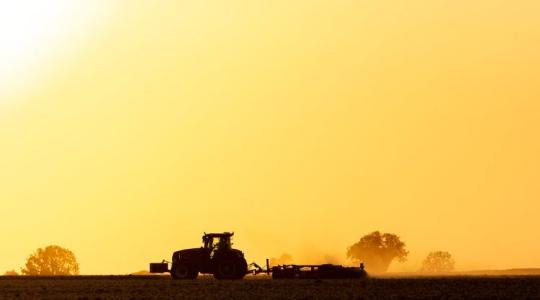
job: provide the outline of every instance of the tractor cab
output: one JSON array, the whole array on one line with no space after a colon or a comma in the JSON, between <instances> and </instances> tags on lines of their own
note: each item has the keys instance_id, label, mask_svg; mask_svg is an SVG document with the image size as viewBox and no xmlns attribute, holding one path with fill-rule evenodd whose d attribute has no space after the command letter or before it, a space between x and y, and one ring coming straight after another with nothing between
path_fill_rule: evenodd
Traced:
<instances>
[{"instance_id":1,"label":"tractor cab","mask_svg":"<svg viewBox=\"0 0 540 300\"><path fill-rule=\"evenodd\" d=\"M203 244L205 249L209 250L212 252L224 250L229 250L232 248L231 237L235 234L230 232L225 232L223 233L214 233L204 234L202 240L203 238Z\"/></svg>"}]
</instances>

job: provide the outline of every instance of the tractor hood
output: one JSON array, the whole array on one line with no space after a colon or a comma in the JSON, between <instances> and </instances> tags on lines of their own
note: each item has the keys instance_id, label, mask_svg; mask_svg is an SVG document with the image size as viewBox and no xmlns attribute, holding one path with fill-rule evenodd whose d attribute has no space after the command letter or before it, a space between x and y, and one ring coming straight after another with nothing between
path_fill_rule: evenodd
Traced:
<instances>
[{"instance_id":1,"label":"tractor hood","mask_svg":"<svg viewBox=\"0 0 540 300\"><path fill-rule=\"evenodd\" d=\"M198 257L207 253L209 251L203 248L191 248L189 249L185 249L174 252L172 258L172 262L176 261L180 259L180 257L187 259L193 258L194 257Z\"/></svg>"},{"instance_id":2,"label":"tractor hood","mask_svg":"<svg viewBox=\"0 0 540 300\"><path fill-rule=\"evenodd\" d=\"M174 262L180 259L180 258L185 259L198 259L202 257L210 255L210 250L200 247L202 248L193 248L180 250L173 253L172 260ZM237 249L229 249L228 253L236 255L241 258L245 257L244 256L243 252Z\"/></svg>"}]
</instances>

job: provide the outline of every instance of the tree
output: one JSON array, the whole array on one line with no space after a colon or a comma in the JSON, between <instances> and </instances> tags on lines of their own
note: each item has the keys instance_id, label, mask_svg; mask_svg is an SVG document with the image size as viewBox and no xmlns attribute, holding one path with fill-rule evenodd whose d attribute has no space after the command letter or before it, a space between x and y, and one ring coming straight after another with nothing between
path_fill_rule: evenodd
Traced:
<instances>
[{"instance_id":1,"label":"tree","mask_svg":"<svg viewBox=\"0 0 540 300\"><path fill-rule=\"evenodd\" d=\"M69 250L55 245L51 245L44 248L38 248L34 253L29 256L26 263L25 268L21 269L22 274L27 275L79 275L79 265L76 260L75 255Z\"/></svg>"},{"instance_id":2,"label":"tree","mask_svg":"<svg viewBox=\"0 0 540 300\"><path fill-rule=\"evenodd\" d=\"M420 271L423 272L434 273L452 272L454 269L455 262L450 253L445 251L435 251L430 253L424 260Z\"/></svg>"},{"instance_id":3,"label":"tree","mask_svg":"<svg viewBox=\"0 0 540 300\"><path fill-rule=\"evenodd\" d=\"M19 274L14 270L8 270L10 271L6 271L4 274L4 276L18 276Z\"/></svg>"},{"instance_id":4,"label":"tree","mask_svg":"<svg viewBox=\"0 0 540 300\"><path fill-rule=\"evenodd\" d=\"M386 272L392 261L396 259L400 262L405 262L408 252L405 248L405 243L400 240L399 236L389 233L381 234L378 230L362 237L359 242L356 243L349 247L347 251L347 257L357 263L363 262L365 265L368 271L376 273Z\"/></svg>"}]
</instances>

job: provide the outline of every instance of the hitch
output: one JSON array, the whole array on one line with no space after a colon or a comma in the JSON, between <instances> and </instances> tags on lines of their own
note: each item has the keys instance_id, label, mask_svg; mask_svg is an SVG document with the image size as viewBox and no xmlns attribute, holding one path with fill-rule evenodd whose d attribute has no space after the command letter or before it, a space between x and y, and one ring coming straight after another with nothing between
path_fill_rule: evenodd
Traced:
<instances>
[{"instance_id":1,"label":"hitch","mask_svg":"<svg viewBox=\"0 0 540 300\"><path fill-rule=\"evenodd\" d=\"M269 260L267 257L266 262L266 269L263 269L261 266L254 262L251 263L248 268L248 273L251 273L252 275L256 275L261 273L265 273L270 276L271 270L269 266Z\"/></svg>"}]
</instances>

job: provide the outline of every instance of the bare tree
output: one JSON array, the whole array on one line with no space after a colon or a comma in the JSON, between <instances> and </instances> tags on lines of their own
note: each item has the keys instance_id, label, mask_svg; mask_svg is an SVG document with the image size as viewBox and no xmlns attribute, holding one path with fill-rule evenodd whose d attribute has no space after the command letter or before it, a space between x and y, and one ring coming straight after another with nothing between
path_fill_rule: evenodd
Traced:
<instances>
[{"instance_id":1,"label":"bare tree","mask_svg":"<svg viewBox=\"0 0 540 300\"><path fill-rule=\"evenodd\" d=\"M44 248L38 248L27 260L25 268L21 269L22 274L27 275L79 275L79 265L76 260L75 255L69 250L55 245L51 245Z\"/></svg>"},{"instance_id":2,"label":"bare tree","mask_svg":"<svg viewBox=\"0 0 540 300\"><path fill-rule=\"evenodd\" d=\"M430 253L424 260L420 271L430 273L439 273L450 272L454 270L455 262L450 253L445 251L435 251Z\"/></svg>"},{"instance_id":3,"label":"bare tree","mask_svg":"<svg viewBox=\"0 0 540 300\"><path fill-rule=\"evenodd\" d=\"M347 251L347 257L357 263L363 262L368 270L371 272L378 273L386 272L391 262L396 259L400 262L405 262L408 252L405 248L405 243L400 240L399 236L389 233L381 234L378 230L362 237L359 242L356 243L349 247Z\"/></svg>"}]
</instances>

